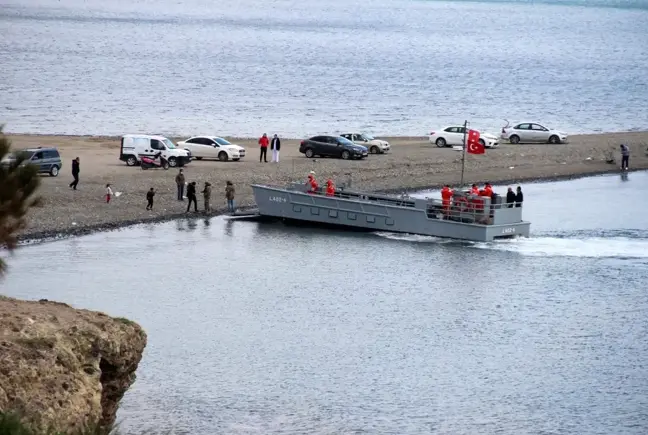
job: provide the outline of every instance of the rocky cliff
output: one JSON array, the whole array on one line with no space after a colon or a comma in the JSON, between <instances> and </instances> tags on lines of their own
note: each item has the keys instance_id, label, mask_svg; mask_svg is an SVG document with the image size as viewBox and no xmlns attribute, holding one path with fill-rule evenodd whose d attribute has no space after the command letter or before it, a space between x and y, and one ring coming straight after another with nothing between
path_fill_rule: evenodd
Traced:
<instances>
[{"instance_id":1,"label":"rocky cliff","mask_svg":"<svg viewBox=\"0 0 648 435\"><path fill-rule=\"evenodd\" d=\"M0 296L0 412L16 413L25 423L37 430L52 429L57 431L72 432L83 429L89 425L106 427L114 424L119 401L135 379L135 372L141 359L147 340L146 334L139 325L126 319L114 318L102 313L75 309L65 304L43 300L35 302L17 300Z\"/></svg>"}]
</instances>

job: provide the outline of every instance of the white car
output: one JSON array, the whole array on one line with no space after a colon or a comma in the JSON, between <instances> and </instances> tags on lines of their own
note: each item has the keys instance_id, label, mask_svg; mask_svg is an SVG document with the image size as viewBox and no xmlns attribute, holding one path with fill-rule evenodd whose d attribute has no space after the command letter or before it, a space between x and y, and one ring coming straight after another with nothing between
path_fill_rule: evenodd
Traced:
<instances>
[{"instance_id":1,"label":"white car","mask_svg":"<svg viewBox=\"0 0 648 435\"><path fill-rule=\"evenodd\" d=\"M376 139L372 136L367 134L359 133L347 133L339 135L345 138L358 145L364 146L368 149L371 154L382 154L390 151L390 146L389 142L382 140Z\"/></svg>"},{"instance_id":2,"label":"white car","mask_svg":"<svg viewBox=\"0 0 648 435\"><path fill-rule=\"evenodd\" d=\"M566 143L568 138L566 133L545 127L539 124L526 122L517 124L511 127L508 124L502 128L501 137L513 144L524 143L548 143L555 144Z\"/></svg>"},{"instance_id":3,"label":"white car","mask_svg":"<svg viewBox=\"0 0 648 435\"><path fill-rule=\"evenodd\" d=\"M429 138L430 143L435 144L438 148L446 147L459 146L463 147L464 143L464 137L467 133L464 126L448 126L430 133ZM497 136L487 133L480 132L480 137L479 142L486 148L495 148L499 146L499 139Z\"/></svg>"},{"instance_id":4,"label":"white car","mask_svg":"<svg viewBox=\"0 0 648 435\"><path fill-rule=\"evenodd\" d=\"M226 161L230 160L237 161L241 159L245 156L245 148L241 146L234 144L220 137L212 136L195 136L183 141L178 142L178 147L186 149L190 152L192 157L198 160L204 159L217 159L221 161Z\"/></svg>"}]
</instances>

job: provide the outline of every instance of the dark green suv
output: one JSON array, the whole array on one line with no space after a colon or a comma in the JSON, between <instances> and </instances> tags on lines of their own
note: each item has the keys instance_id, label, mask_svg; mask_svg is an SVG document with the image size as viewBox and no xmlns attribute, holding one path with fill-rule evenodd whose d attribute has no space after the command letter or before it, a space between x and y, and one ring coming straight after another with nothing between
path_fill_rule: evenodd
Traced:
<instances>
[{"instance_id":1,"label":"dark green suv","mask_svg":"<svg viewBox=\"0 0 648 435\"><path fill-rule=\"evenodd\" d=\"M37 167L39 173L46 173L53 177L57 177L62 166L62 162L58 149L51 147L40 147L38 148L33 148L18 150L6 157L2 162L3 165L8 165L16 160L16 155L20 155L23 160L22 164L30 164Z\"/></svg>"}]
</instances>

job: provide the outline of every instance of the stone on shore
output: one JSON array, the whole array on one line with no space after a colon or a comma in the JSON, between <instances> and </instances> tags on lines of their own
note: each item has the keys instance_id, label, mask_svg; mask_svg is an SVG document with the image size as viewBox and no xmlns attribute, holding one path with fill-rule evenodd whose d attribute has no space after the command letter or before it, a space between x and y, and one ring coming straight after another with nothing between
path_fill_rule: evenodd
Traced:
<instances>
[{"instance_id":1,"label":"stone on shore","mask_svg":"<svg viewBox=\"0 0 648 435\"><path fill-rule=\"evenodd\" d=\"M119 403L124 394L135 380L135 372L141 359L147 340L146 334L139 325L126 319L114 318L99 312L75 309L66 304L47 301L23 301L0 296L0 412L17 414L26 425L36 430L53 430L59 432L75 432L90 426L108 427L114 424Z\"/></svg>"}]
</instances>

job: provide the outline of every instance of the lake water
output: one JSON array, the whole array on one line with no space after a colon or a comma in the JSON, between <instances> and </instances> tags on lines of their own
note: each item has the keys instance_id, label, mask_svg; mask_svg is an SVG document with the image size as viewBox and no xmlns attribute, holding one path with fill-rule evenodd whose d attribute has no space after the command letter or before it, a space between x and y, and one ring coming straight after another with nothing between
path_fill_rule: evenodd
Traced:
<instances>
[{"instance_id":1,"label":"lake water","mask_svg":"<svg viewBox=\"0 0 648 435\"><path fill-rule=\"evenodd\" d=\"M359 233L286 227L282 225L195 219L132 228L21 248L10 260L10 271L2 284L2 294L27 299L47 298L134 319L146 329L150 340L137 373L138 379L122 401L119 417L128 434L151 428L177 434L424 434L645 434L648 430L648 223L648 172L525 186L525 218L532 222L532 238L490 243L462 243L427 237Z\"/></svg>"},{"instance_id":2,"label":"lake water","mask_svg":"<svg viewBox=\"0 0 648 435\"><path fill-rule=\"evenodd\" d=\"M79 134L162 133L170 135L217 134L255 137L265 131L291 137L356 129L380 134L423 135L444 125L470 121L474 127L497 132L507 118L512 121L532 120L572 133L643 129L648 125L648 0L503 1L347 0L219 0L145 0L0 0L0 96L0 121L12 132Z\"/></svg>"}]
</instances>

